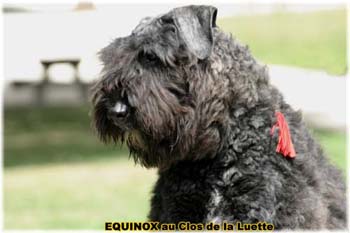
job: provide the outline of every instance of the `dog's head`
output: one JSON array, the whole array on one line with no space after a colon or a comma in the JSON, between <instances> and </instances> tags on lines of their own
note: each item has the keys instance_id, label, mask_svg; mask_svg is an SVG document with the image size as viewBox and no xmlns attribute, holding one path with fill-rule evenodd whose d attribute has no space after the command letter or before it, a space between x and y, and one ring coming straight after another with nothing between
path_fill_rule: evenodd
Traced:
<instances>
[{"instance_id":1,"label":"dog's head","mask_svg":"<svg viewBox=\"0 0 350 233\"><path fill-rule=\"evenodd\" d=\"M227 80L214 74L212 69L213 63L211 56L214 44L214 34L217 9L210 6L189 6L174 9L168 13L155 18L146 18L135 28L130 36L118 38L102 50L100 56L104 66L100 79L96 84L93 90L93 109L94 125L101 140L108 142L125 141L136 161L147 167L167 167L175 161L187 159L200 159L214 154L219 149L225 117L227 92L225 88Z\"/></svg>"}]
</instances>

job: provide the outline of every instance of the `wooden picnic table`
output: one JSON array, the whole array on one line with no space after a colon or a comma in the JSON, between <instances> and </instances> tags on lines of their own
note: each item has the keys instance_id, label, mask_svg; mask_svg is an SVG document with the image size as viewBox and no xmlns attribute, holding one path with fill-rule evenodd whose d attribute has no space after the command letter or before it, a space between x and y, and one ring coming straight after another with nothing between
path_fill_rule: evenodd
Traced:
<instances>
[{"instance_id":1,"label":"wooden picnic table","mask_svg":"<svg viewBox=\"0 0 350 233\"><path fill-rule=\"evenodd\" d=\"M70 58L64 59L60 58L62 59L44 59L40 61L42 66L43 66L43 71L42 80L36 85L37 91L36 90L37 95L36 100L38 105L42 105L45 101L44 95L45 93L45 89L50 82L50 77L51 79L49 72L50 67L51 67L58 64L67 64L71 66L74 70L74 83L77 87L81 93L81 97L85 103L87 98L86 93L86 86L81 80L79 73L79 69L80 59L78 58Z\"/></svg>"}]
</instances>

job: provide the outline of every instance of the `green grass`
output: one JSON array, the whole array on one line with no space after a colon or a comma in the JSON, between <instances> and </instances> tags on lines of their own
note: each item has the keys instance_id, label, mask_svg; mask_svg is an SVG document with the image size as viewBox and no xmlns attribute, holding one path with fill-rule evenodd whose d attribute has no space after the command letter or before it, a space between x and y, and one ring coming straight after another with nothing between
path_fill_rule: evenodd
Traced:
<instances>
[{"instance_id":1,"label":"green grass","mask_svg":"<svg viewBox=\"0 0 350 233\"><path fill-rule=\"evenodd\" d=\"M149 209L150 192L156 178L156 171L143 169L139 166L135 166L133 161L128 159L128 154L125 148L116 147L109 147L99 143L89 126L90 122L87 107L53 107L39 109L33 108L5 109L5 154L4 193L5 229L103 229L104 221L140 221L145 220ZM333 132L321 130L315 130L315 134L331 157L331 161L345 171L346 166L345 153L345 134L340 132Z\"/></svg>"},{"instance_id":2,"label":"green grass","mask_svg":"<svg viewBox=\"0 0 350 233\"><path fill-rule=\"evenodd\" d=\"M226 32L230 32L241 41L249 46L252 52L257 58L265 63L274 64L279 64L324 70L332 74L346 74L346 12L345 7L343 9L315 12L300 13L280 12L267 15L243 16L239 16L220 19L217 24Z\"/></svg>"},{"instance_id":3,"label":"green grass","mask_svg":"<svg viewBox=\"0 0 350 233\"><path fill-rule=\"evenodd\" d=\"M104 221L145 221L149 210L149 201L151 189L156 177L155 170L147 170L135 165L122 156L121 158L106 158L101 160L76 163L56 164L50 164L43 166L31 165L6 168L4 174L4 201L5 217L4 221L6 229L104 229Z\"/></svg>"},{"instance_id":4,"label":"green grass","mask_svg":"<svg viewBox=\"0 0 350 233\"><path fill-rule=\"evenodd\" d=\"M346 133L344 132L330 131L317 129L313 131L313 132L316 138L323 147L324 150L328 156L331 162L341 169L345 172L347 167L346 152Z\"/></svg>"}]
</instances>

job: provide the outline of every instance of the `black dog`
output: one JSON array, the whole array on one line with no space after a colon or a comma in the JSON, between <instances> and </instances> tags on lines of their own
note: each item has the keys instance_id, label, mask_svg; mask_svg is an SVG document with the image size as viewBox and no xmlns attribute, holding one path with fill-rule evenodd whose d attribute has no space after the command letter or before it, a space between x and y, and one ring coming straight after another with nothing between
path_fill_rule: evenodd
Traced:
<instances>
[{"instance_id":1,"label":"black dog","mask_svg":"<svg viewBox=\"0 0 350 233\"><path fill-rule=\"evenodd\" d=\"M117 39L101 51L101 60L105 63L101 78L94 88L93 103L94 125L101 139L106 142L126 141L135 160L146 167L159 167L159 178L155 187L150 215L150 220L171 223L188 220L193 223L218 222L230 222L255 223L261 221L273 223L276 229L330 229L346 227L346 211L345 188L341 173L328 162L319 146L310 135L304 124L300 113L293 110L283 99L282 95L270 84L266 67L257 63L246 47L241 45L234 39L220 30L215 24L217 9L209 6L190 6L175 9L159 17L144 19L129 36Z\"/></svg>"}]
</instances>

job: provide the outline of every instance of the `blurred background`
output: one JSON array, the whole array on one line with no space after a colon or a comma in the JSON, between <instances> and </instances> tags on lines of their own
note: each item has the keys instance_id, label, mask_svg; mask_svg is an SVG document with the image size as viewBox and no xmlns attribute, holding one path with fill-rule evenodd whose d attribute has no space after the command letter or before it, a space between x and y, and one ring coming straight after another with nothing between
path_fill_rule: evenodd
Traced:
<instances>
[{"instance_id":1,"label":"blurred background","mask_svg":"<svg viewBox=\"0 0 350 233\"><path fill-rule=\"evenodd\" d=\"M156 178L156 170L147 170L135 165L129 158L127 149L119 145L113 146L100 143L90 126L88 91L91 84L98 76L101 66L96 53L116 37L127 36L143 17L160 15L179 5L100 5L87 2L68 5L29 5L3 4L4 30L5 91L4 108L4 219L5 229L103 229L104 221L145 221L149 207L150 192ZM263 5L248 3L247 4L215 5L218 9L218 24L224 31L229 32L243 43L248 44L255 57L262 62L268 64L272 82L284 93L287 100L295 109L302 109L306 121L315 137L319 139L331 162L346 173L345 77L348 70L346 59L346 5L297 5L285 4Z\"/></svg>"}]
</instances>

